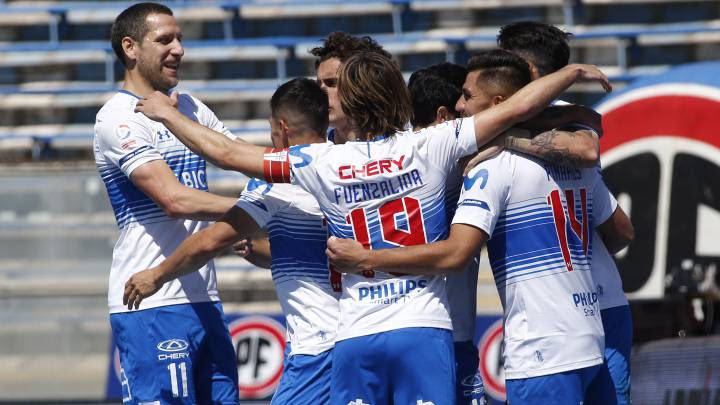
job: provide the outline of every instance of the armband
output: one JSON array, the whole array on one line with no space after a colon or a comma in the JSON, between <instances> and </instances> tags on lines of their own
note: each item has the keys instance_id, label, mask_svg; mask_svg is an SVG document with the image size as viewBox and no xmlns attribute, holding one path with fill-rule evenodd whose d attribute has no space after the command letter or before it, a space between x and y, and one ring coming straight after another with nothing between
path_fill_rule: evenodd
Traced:
<instances>
[{"instance_id":1,"label":"armband","mask_svg":"<svg viewBox=\"0 0 720 405\"><path fill-rule=\"evenodd\" d=\"M291 179L289 160L288 149L282 148L268 148L265 150L263 168L265 180L269 183L290 183Z\"/></svg>"}]
</instances>

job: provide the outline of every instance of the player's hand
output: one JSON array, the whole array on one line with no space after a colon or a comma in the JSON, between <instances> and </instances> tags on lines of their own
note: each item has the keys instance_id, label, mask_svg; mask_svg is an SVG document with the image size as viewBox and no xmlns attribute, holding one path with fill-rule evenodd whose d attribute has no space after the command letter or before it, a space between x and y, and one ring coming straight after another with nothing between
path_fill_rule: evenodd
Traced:
<instances>
[{"instance_id":1,"label":"player's hand","mask_svg":"<svg viewBox=\"0 0 720 405\"><path fill-rule=\"evenodd\" d=\"M158 280L154 271L154 269L147 269L134 274L126 283L123 298L123 304L128 306L128 310L134 309L132 308L138 309L142 300L156 293L162 285Z\"/></svg>"},{"instance_id":2,"label":"player's hand","mask_svg":"<svg viewBox=\"0 0 720 405\"><path fill-rule=\"evenodd\" d=\"M578 64L567 65L564 69L576 69L578 72L577 82L599 82L602 86L604 90L608 93L612 91L612 87L607 76L594 65Z\"/></svg>"},{"instance_id":3,"label":"player's hand","mask_svg":"<svg viewBox=\"0 0 720 405\"><path fill-rule=\"evenodd\" d=\"M176 112L178 104L178 92L173 92L169 97L160 91L156 91L138 101L134 111L142 113L152 120L162 122L167 119L174 112Z\"/></svg>"},{"instance_id":4,"label":"player's hand","mask_svg":"<svg viewBox=\"0 0 720 405\"><path fill-rule=\"evenodd\" d=\"M239 256L245 258L249 256L252 252L252 239L243 239L233 244L232 248L234 252Z\"/></svg>"},{"instance_id":5,"label":"player's hand","mask_svg":"<svg viewBox=\"0 0 720 405\"><path fill-rule=\"evenodd\" d=\"M360 243L352 239L344 239L333 237L328 238L326 253L330 260L330 264L335 267L336 270L347 273L356 273L367 270L373 270L364 264L366 260L369 251L364 248Z\"/></svg>"}]
</instances>

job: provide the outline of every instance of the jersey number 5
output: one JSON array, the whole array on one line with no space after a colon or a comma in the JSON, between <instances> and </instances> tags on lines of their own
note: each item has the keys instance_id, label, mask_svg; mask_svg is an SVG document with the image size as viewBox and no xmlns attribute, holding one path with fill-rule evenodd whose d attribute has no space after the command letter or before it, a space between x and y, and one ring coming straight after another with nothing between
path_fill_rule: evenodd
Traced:
<instances>
[{"instance_id":1,"label":"jersey number 5","mask_svg":"<svg viewBox=\"0 0 720 405\"><path fill-rule=\"evenodd\" d=\"M347 223L352 225L355 239L367 249L377 248L381 241L388 242L397 246L408 246L426 243L426 235L419 201L411 197L405 197L384 203L377 211L381 227L381 239L371 237L370 230L368 226L366 211L361 208L353 209L346 218ZM407 230L397 228L396 216L405 214L407 225ZM364 271L363 275L367 277L374 277L374 271Z\"/></svg>"},{"instance_id":2,"label":"jersey number 5","mask_svg":"<svg viewBox=\"0 0 720 405\"><path fill-rule=\"evenodd\" d=\"M555 228L565 264L568 271L573 271L573 266L568 239L567 228L567 223L569 222L571 230L580 240L582 244L582 251L587 257L589 241L589 223L587 209L587 193L585 188L579 188L579 192L582 223L579 222L577 218L575 199L575 190L571 189L564 190L566 204L565 208L561 199L559 190L553 190L547 198L547 203L551 206L554 219Z\"/></svg>"}]
</instances>

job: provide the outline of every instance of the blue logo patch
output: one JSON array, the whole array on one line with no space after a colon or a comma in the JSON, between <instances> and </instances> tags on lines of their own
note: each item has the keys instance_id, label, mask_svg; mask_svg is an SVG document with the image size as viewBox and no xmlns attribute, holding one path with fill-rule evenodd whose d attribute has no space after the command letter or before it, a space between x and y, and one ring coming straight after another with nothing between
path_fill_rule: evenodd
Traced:
<instances>
[{"instance_id":1,"label":"blue logo patch","mask_svg":"<svg viewBox=\"0 0 720 405\"><path fill-rule=\"evenodd\" d=\"M312 160L311 156L302 152L302 149L311 145L305 144L303 145L299 145L289 148L289 155L297 158L301 159L301 162L292 164L296 168L300 168L309 165Z\"/></svg>"},{"instance_id":2,"label":"blue logo patch","mask_svg":"<svg viewBox=\"0 0 720 405\"><path fill-rule=\"evenodd\" d=\"M470 190L478 179L482 178L482 181L480 185L480 189L484 189L488 180L489 173L488 173L487 169L481 169L476 172L470 178L470 175L465 176L463 180L463 185L465 190Z\"/></svg>"},{"instance_id":3,"label":"blue logo patch","mask_svg":"<svg viewBox=\"0 0 720 405\"><path fill-rule=\"evenodd\" d=\"M260 187L264 186L266 190L263 190L261 194L264 195L268 193L272 187L272 184L266 182L262 180L256 178L252 178L248 183L246 187L248 191L252 191L259 188Z\"/></svg>"}]
</instances>

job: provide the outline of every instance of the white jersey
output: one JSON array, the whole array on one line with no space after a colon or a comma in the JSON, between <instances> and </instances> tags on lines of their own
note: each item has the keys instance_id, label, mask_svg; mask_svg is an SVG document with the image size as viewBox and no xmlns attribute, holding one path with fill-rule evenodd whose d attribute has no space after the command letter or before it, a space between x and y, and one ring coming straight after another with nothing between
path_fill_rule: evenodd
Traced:
<instances>
[{"instance_id":1,"label":"white jersey","mask_svg":"<svg viewBox=\"0 0 720 405\"><path fill-rule=\"evenodd\" d=\"M291 345L291 354L316 355L333 347L338 326L339 309L339 285L335 286L338 292L334 291L331 284L327 257L325 253L328 235L324 217L314 197L296 185L284 184L270 184L257 179L251 179L236 205L248 213L260 227L268 229L272 257L271 270L280 303L286 318L287 338Z\"/></svg>"},{"instance_id":2,"label":"white jersey","mask_svg":"<svg viewBox=\"0 0 720 405\"><path fill-rule=\"evenodd\" d=\"M622 281L614 259L605 246L598 233L594 231L594 252L592 262L592 273L598 295L601 310L607 309L619 306L629 305L628 301L622 286ZM568 105L568 103L562 100L555 100L551 105ZM594 132L592 128L585 127L581 125L575 124L575 126L583 127ZM617 203L613 196L613 206L616 207Z\"/></svg>"},{"instance_id":3,"label":"white jersey","mask_svg":"<svg viewBox=\"0 0 720 405\"><path fill-rule=\"evenodd\" d=\"M446 175L459 158L477 151L473 118L467 118L427 128L417 133L405 131L388 138L381 137L369 142L349 142L343 145L321 144L301 145L266 155L266 175L276 181L288 180L290 174L293 181L315 196L328 222L330 234L342 238L353 238L369 248L380 249L434 242L445 236L448 228L445 212L444 184ZM452 329L448 312L444 277L394 274L379 272L367 272L363 274L348 274L343 277L338 340L409 327L428 327Z\"/></svg>"},{"instance_id":4,"label":"white jersey","mask_svg":"<svg viewBox=\"0 0 720 405\"><path fill-rule=\"evenodd\" d=\"M504 311L504 365L506 378L514 379L534 377L587 367L602 363L604 343L604 336L596 292L590 270L590 263L593 251L592 230L594 225L604 222L614 211L613 200L596 169L566 169L520 154L505 151L477 166L465 177L463 190L453 223L469 224L485 231L491 237L487 243L491 266Z\"/></svg>"},{"instance_id":5,"label":"white jersey","mask_svg":"<svg viewBox=\"0 0 720 405\"><path fill-rule=\"evenodd\" d=\"M121 233L114 249L109 281L108 302L111 313L126 312L127 308L122 302L125 282L135 273L157 265L173 252L185 238L207 226L207 222L170 218L164 214L163 210L129 180L133 170L150 161L163 159L178 178L178 182L195 189L207 191L205 161L187 148L163 125L133 111L139 98L123 89L105 103L96 116L94 147L96 164L107 191ZM143 309L181 303L219 301L213 264L210 262L197 271L164 284L156 294L143 300ZM207 106L191 96L181 95L179 99L179 109L183 114L205 126L233 137Z\"/></svg>"},{"instance_id":6,"label":"white jersey","mask_svg":"<svg viewBox=\"0 0 720 405\"><path fill-rule=\"evenodd\" d=\"M453 341L458 342L473 341L476 327L477 307L477 285L480 255L478 254L469 262L462 272L447 274L446 279L446 287L450 313L453 326ZM462 186L462 172L460 166L456 164L446 178L446 207L448 223L452 222Z\"/></svg>"}]
</instances>

